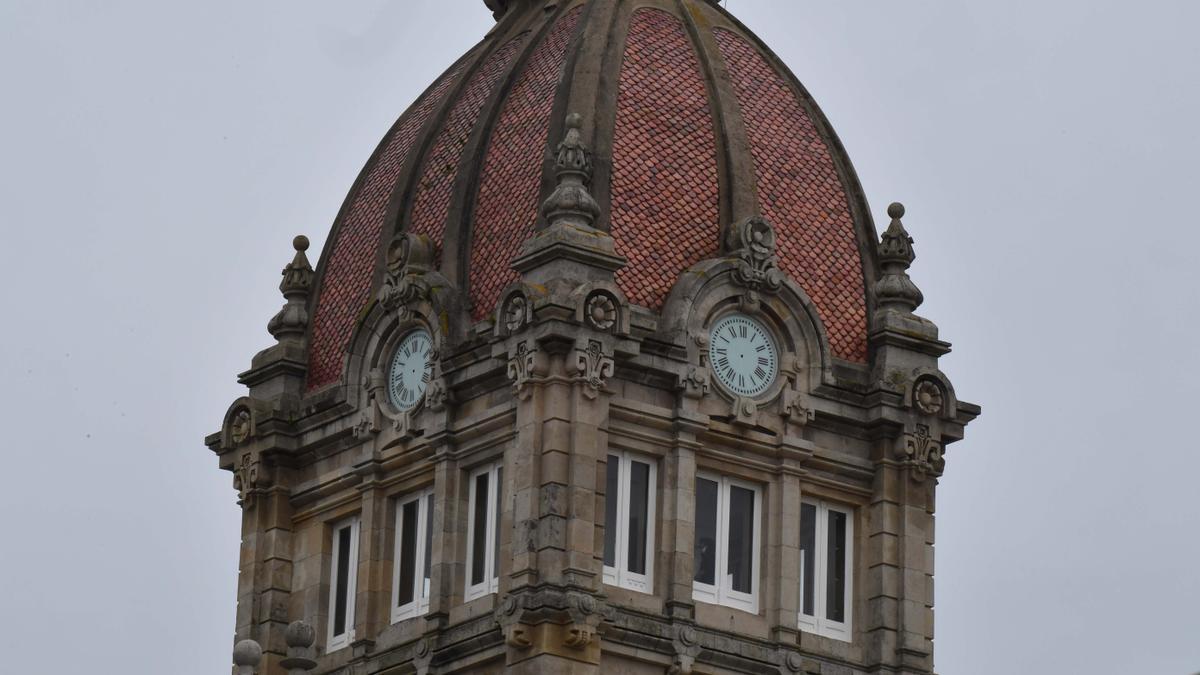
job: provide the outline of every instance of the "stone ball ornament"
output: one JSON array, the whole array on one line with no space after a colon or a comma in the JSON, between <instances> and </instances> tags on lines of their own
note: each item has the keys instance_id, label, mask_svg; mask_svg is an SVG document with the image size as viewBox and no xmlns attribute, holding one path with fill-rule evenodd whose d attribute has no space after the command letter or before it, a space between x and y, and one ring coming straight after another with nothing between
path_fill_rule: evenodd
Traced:
<instances>
[{"instance_id":1,"label":"stone ball ornament","mask_svg":"<svg viewBox=\"0 0 1200 675\"><path fill-rule=\"evenodd\" d=\"M241 667L255 667L259 665L262 659L262 648L255 640L242 640L235 645L233 652L233 657L234 665Z\"/></svg>"},{"instance_id":2,"label":"stone ball ornament","mask_svg":"<svg viewBox=\"0 0 1200 675\"><path fill-rule=\"evenodd\" d=\"M310 647L314 644L316 637L315 629L309 624L301 620L290 623L285 632L285 641L289 647L298 648L306 648Z\"/></svg>"}]
</instances>

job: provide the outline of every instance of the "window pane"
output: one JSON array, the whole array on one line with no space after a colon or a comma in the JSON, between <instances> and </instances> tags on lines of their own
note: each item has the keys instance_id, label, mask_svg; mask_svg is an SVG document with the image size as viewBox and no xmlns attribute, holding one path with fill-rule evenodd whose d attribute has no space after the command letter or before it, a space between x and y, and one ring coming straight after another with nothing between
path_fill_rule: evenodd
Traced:
<instances>
[{"instance_id":1,"label":"window pane","mask_svg":"<svg viewBox=\"0 0 1200 675\"><path fill-rule=\"evenodd\" d=\"M807 616L815 616L815 579L816 561L815 557L816 535L816 507L811 504L802 504L800 522L801 598L801 612Z\"/></svg>"},{"instance_id":2,"label":"window pane","mask_svg":"<svg viewBox=\"0 0 1200 675\"><path fill-rule=\"evenodd\" d=\"M495 474L496 478L493 486L495 506L494 507L494 514L493 554L492 577L497 577L499 573L499 569L501 533L501 505L500 501L502 481L502 468L497 468Z\"/></svg>"},{"instance_id":3,"label":"window pane","mask_svg":"<svg viewBox=\"0 0 1200 675\"><path fill-rule=\"evenodd\" d=\"M847 518L846 514L830 510L828 514L828 554L827 561L826 618L838 622L845 622L846 558L846 544Z\"/></svg>"},{"instance_id":4,"label":"window pane","mask_svg":"<svg viewBox=\"0 0 1200 675\"><path fill-rule=\"evenodd\" d=\"M629 463L630 471L630 481L627 562L628 571L638 574L646 574L647 522L650 465L637 461Z\"/></svg>"},{"instance_id":5,"label":"window pane","mask_svg":"<svg viewBox=\"0 0 1200 675\"><path fill-rule=\"evenodd\" d=\"M337 571L334 616L333 635L341 635L346 632L347 622L347 613L349 594L349 583L351 544L351 536L352 528L348 526L338 531L337 542L336 561Z\"/></svg>"},{"instance_id":6,"label":"window pane","mask_svg":"<svg viewBox=\"0 0 1200 675\"><path fill-rule=\"evenodd\" d=\"M614 455L607 455L605 498L605 534L604 565L611 567L616 567L616 546L618 530L617 513L619 494L619 458Z\"/></svg>"},{"instance_id":7,"label":"window pane","mask_svg":"<svg viewBox=\"0 0 1200 675\"><path fill-rule=\"evenodd\" d=\"M424 552L422 597L427 598L429 594L431 575L432 545L433 533L433 524L434 496L431 494L426 497L425 547Z\"/></svg>"},{"instance_id":8,"label":"window pane","mask_svg":"<svg viewBox=\"0 0 1200 675\"><path fill-rule=\"evenodd\" d=\"M751 490L731 485L729 508L729 526L728 573L731 578L733 591L748 593L753 591L754 527L754 503L755 493Z\"/></svg>"},{"instance_id":9,"label":"window pane","mask_svg":"<svg viewBox=\"0 0 1200 675\"><path fill-rule=\"evenodd\" d=\"M695 528L694 581L714 585L716 581L715 567L716 553L718 485L712 481L697 477L695 492Z\"/></svg>"},{"instance_id":10,"label":"window pane","mask_svg":"<svg viewBox=\"0 0 1200 675\"><path fill-rule=\"evenodd\" d=\"M416 554L419 501L412 501L402 506L401 513L400 533L401 539L399 567L398 596L398 606L406 605L414 601L414 589L416 570Z\"/></svg>"},{"instance_id":11,"label":"window pane","mask_svg":"<svg viewBox=\"0 0 1200 675\"><path fill-rule=\"evenodd\" d=\"M484 579L487 542L487 516L489 475L485 472L477 476L474 480L474 499L471 532L472 538L471 585L482 583Z\"/></svg>"}]
</instances>

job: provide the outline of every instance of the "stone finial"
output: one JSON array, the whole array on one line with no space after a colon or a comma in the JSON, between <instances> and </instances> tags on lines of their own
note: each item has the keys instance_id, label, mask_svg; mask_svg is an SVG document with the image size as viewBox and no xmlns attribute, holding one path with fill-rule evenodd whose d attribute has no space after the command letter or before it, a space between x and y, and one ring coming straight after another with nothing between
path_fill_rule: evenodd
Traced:
<instances>
[{"instance_id":1,"label":"stone finial","mask_svg":"<svg viewBox=\"0 0 1200 675\"><path fill-rule=\"evenodd\" d=\"M892 203L887 210L892 220L889 226L883 234L878 249L878 255L881 271L880 277L875 286L877 300L881 308L912 312L923 303L923 295L908 275L907 271L915 258L913 247L913 240L904 227L901 220L905 214L905 207L899 203Z\"/></svg>"},{"instance_id":2,"label":"stone finial","mask_svg":"<svg viewBox=\"0 0 1200 675\"><path fill-rule=\"evenodd\" d=\"M280 343L287 340L296 341L303 339L309 320L307 306L308 296L312 285L314 273L305 253L310 244L307 237L301 235L294 238L293 245L296 253L291 263L282 270L283 279L279 288L287 301L283 308L269 321L268 330Z\"/></svg>"},{"instance_id":3,"label":"stone finial","mask_svg":"<svg viewBox=\"0 0 1200 675\"><path fill-rule=\"evenodd\" d=\"M237 675L255 675L256 670L262 659L262 648L256 641L247 639L239 642L235 645L233 652L233 660L234 664L237 668Z\"/></svg>"},{"instance_id":4,"label":"stone finial","mask_svg":"<svg viewBox=\"0 0 1200 675\"><path fill-rule=\"evenodd\" d=\"M287 655L285 659L281 660L280 665L288 670L289 675L306 675L316 667L317 663L313 656L312 648L316 637L315 629L309 624L303 621L295 621L290 624L285 632L285 639L287 646Z\"/></svg>"},{"instance_id":5,"label":"stone finial","mask_svg":"<svg viewBox=\"0 0 1200 675\"><path fill-rule=\"evenodd\" d=\"M592 154L581 137L582 116L575 112L566 117L566 131L563 141L558 145L555 170L558 185L542 207L542 213L549 225L563 224L591 228L600 214L600 208L588 190L593 170Z\"/></svg>"},{"instance_id":6,"label":"stone finial","mask_svg":"<svg viewBox=\"0 0 1200 675\"><path fill-rule=\"evenodd\" d=\"M519 6L524 5L529 6L535 4L530 0L484 0L484 3L488 9L492 11L494 19L498 21L504 17L509 11L515 9Z\"/></svg>"}]
</instances>

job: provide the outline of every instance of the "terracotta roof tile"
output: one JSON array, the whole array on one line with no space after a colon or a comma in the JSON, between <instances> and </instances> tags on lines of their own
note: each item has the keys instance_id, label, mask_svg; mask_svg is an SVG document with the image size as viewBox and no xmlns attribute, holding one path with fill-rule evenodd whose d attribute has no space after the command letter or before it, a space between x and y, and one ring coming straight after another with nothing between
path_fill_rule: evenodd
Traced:
<instances>
[{"instance_id":1,"label":"terracotta roof tile","mask_svg":"<svg viewBox=\"0 0 1200 675\"><path fill-rule=\"evenodd\" d=\"M531 236L536 222L544 156L548 145L548 131L556 89L559 84L567 47L577 25L582 8L577 8L560 19L530 58L508 96L490 141L474 213L470 263L470 289L473 319L477 321L489 315L504 287L518 278L510 265L519 253L523 242Z\"/></svg>"},{"instance_id":2,"label":"terracotta roof tile","mask_svg":"<svg viewBox=\"0 0 1200 675\"><path fill-rule=\"evenodd\" d=\"M682 271L715 253L719 236L718 176L715 141L708 96L700 64L681 22L664 11L640 8L632 18L621 71L612 156L611 211L612 233L618 252L629 260L628 265L617 273L617 282L630 301L653 309L661 308L666 296Z\"/></svg>"},{"instance_id":3,"label":"terracotta roof tile","mask_svg":"<svg viewBox=\"0 0 1200 675\"><path fill-rule=\"evenodd\" d=\"M777 228L781 267L804 288L821 314L834 356L865 363L867 356L867 329L863 271L847 194L825 141L793 90L756 47L729 30L717 29L713 32L727 64L744 118L756 168L760 210Z\"/></svg>"},{"instance_id":4,"label":"terracotta roof tile","mask_svg":"<svg viewBox=\"0 0 1200 675\"><path fill-rule=\"evenodd\" d=\"M314 310L307 385L310 391L340 380L343 364L343 356L357 316L369 299L386 212L397 178L419 131L442 100L451 84L457 79L461 69L460 65L447 73L411 108L409 113L384 141L376 159L366 170L358 189L349 202L333 232L334 239L329 248L318 301Z\"/></svg>"},{"instance_id":5,"label":"terracotta roof tile","mask_svg":"<svg viewBox=\"0 0 1200 675\"><path fill-rule=\"evenodd\" d=\"M431 150L425 161L422 175L413 195L412 217L408 230L415 233L428 235L435 242L442 242L453 190L464 148L479 119L483 106L496 87L501 77L507 70L521 43L519 38L508 42L487 57L482 67L474 74L452 109Z\"/></svg>"}]
</instances>

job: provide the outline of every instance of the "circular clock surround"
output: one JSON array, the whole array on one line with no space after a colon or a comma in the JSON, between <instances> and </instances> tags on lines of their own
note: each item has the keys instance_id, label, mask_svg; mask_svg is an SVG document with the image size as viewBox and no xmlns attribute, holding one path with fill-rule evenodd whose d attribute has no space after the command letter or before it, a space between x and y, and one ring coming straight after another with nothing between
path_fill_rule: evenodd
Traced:
<instances>
[{"instance_id":1,"label":"circular clock surround","mask_svg":"<svg viewBox=\"0 0 1200 675\"><path fill-rule=\"evenodd\" d=\"M412 410L418 406L423 399L432 371L432 357L433 341L430 332L422 327L408 333L397 346L393 355L388 375L388 388L390 401L398 409L404 412Z\"/></svg>"},{"instance_id":2,"label":"circular clock surround","mask_svg":"<svg viewBox=\"0 0 1200 675\"><path fill-rule=\"evenodd\" d=\"M778 378L779 354L773 334L759 321L743 314L733 314L724 317L714 324L709 332L709 363L715 378L724 388L737 395L756 398L768 391Z\"/></svg>"}]
</instances>

